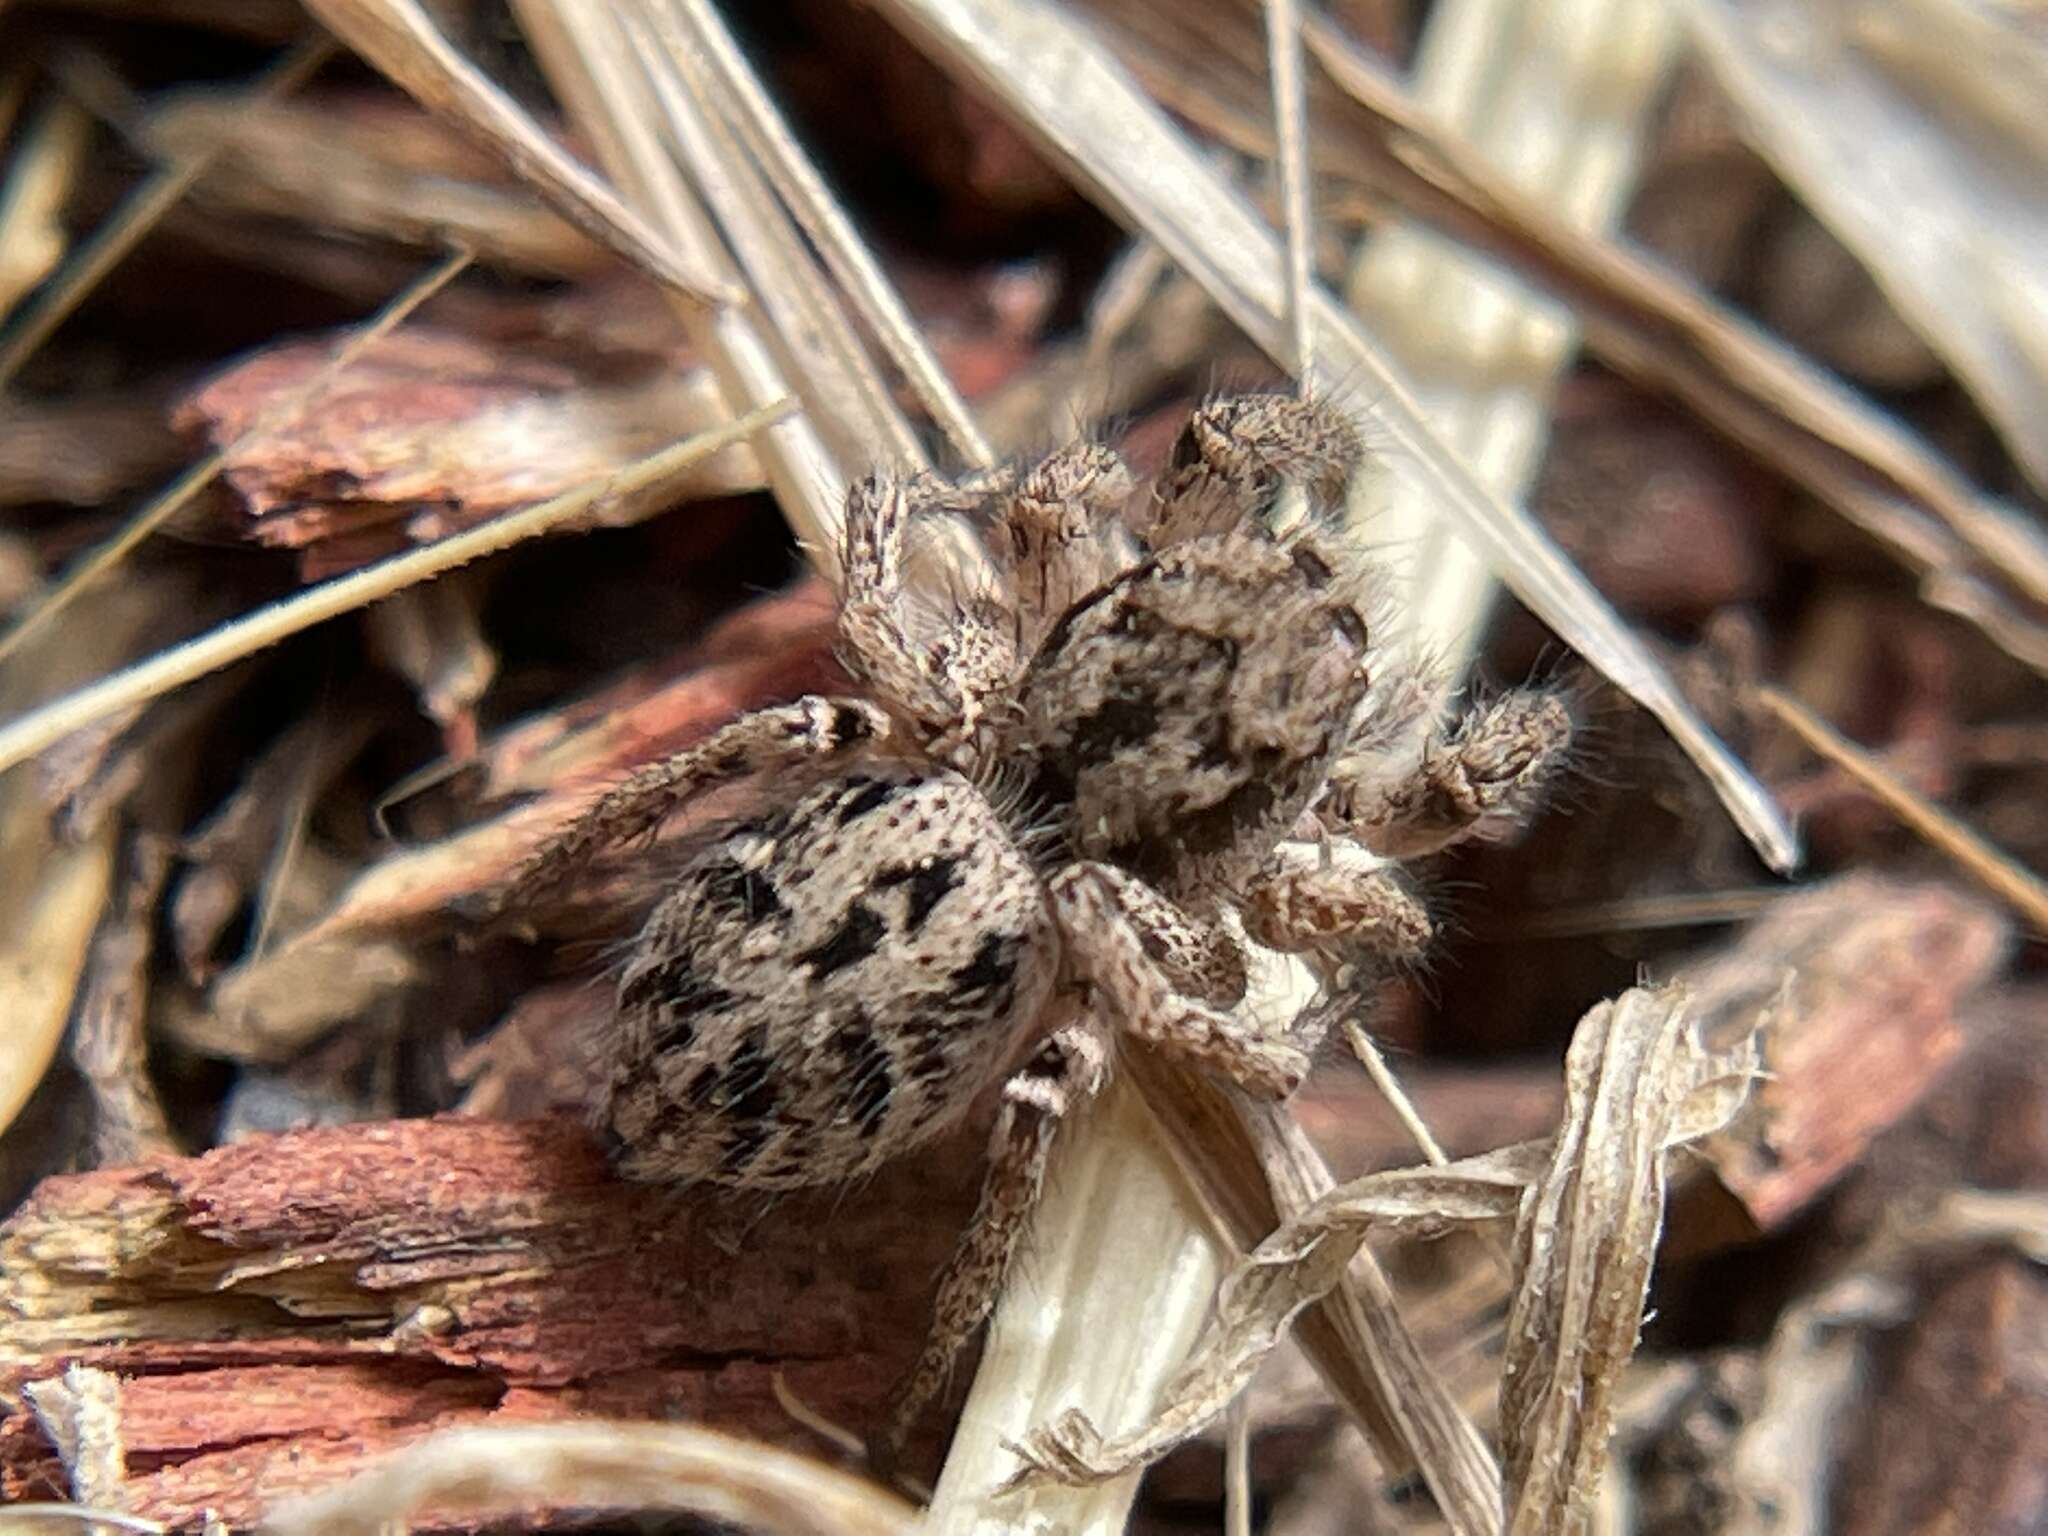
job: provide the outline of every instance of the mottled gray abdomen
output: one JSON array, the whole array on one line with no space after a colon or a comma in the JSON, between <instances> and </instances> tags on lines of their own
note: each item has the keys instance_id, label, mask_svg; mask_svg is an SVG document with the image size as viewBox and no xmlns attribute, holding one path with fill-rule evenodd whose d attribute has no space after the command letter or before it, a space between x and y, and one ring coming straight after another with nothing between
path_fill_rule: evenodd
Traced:
<instances>
[{"instance_id":1,"label":"mottled gray abdomen","mask_svg":"<svg viewBox=\"0 0 2048 1536\"><path fill-rule=\"evenodd\" d=\"M783 1190L862 1174L942 1130L1009 1069L1029 1042L1058 970L1058 943L1040 882L985 798L954 773L878 764L818 787L790 808L737 827L699 854L651 914L619 986L618 1024L604 1118L621 1143L621 1169L634 1178Z\"/></svg>"}]
</instances>

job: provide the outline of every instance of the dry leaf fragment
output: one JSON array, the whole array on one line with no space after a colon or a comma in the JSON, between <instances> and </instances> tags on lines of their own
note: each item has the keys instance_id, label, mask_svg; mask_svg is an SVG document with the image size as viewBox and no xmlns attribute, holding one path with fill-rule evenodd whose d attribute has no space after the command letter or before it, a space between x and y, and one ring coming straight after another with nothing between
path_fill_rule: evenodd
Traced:
<instances>
[{"instance_id":1,"label":"dry leaf fragment","mask_svg":"<svg viewBox=\"0 0 2048 1536\"><path fill-rule=\"evenodd\" d=\"M156 913L174 851L166 838L145 832L133 835L116 895L102 918L76 994L70 1049L72 1060L90 1089L94 1105L94 1151L99 1164L132 1162L173 1148L165 1110L148 1069L146 1027Z\"/></svg>"},{"instance_id":2,"label":"dry leaf fragment","mask_svg":"<svg viewBox=\"0 0 2048 1536\"><path fill-rule=\"evenodd\" d=\"M1966 1044L1965 1003L1998 974L2008 958L2013 930L2000 909L1954 887L1858 872L1779 899L1735 941L1686 966L1681 974L1694 992L1699 1027L1708 1041L1741 1036L1752 1016L1780 1001L1768 1047L1769 1076L1730 1125L1702 1144L1700 1161L1737 1200L1757 1230L1781 1231L1863 1160L1872 1140L1906 1118Z\"/></svg>"},{"instance_id":3,"label":"dry leaf fragment","mask_svg":"<svg viewBox=\"0 0 2048 1536\"><path fill-rule=\"evenodd\" d=\"M1334 1287L1370 1231L1393 1229L1421 1235L1513 1217L1515 1275L1502 1394L1511 1533L1576 1530L1597 1481L1611 1422L1611 1389L1633 1351L1663 1206L1666 1151L1721 1127L1739 1106L1759 1062L1753 1035L1726 1052L1710 1052L1696 1038L1683 990L1638 988L1592 1010L1580 1024L1566 1061L1566 1115L1557 1136L1446 1164L1371 1175L1333 1190L1261 1244L1224 1283L1212 1331L1167 1394L1171 1406L1146 1429L1107 1441L1073 1413L1032 1435L1017 1449L1029 1465L1019 1482L1043 1475L1084 1483L1115 1476L1164 1454L1220 1414L1278 1342L1291 1318Z\"/></svg>"},{"instance_id":4,"label":"dry leaf fragment","mask_svg":"<svg viewBox=\"0 0 2048 1536\"><path fill-rule=\"evenodd\" d=\"M66 205L74 190L92 134L92 117L78 101L62 94L42 108L33 126L10 156L8 173L0 185L0 314L9 313L51 273L63 259L70 242L64 219Z\"/></svg>"},{"instance_id":5,"label":"dry leaf fragment","mask_svg":"<svg viewBox=\"0 0 2048 1536\"><path fill-rule=\"evenodd\" d=\"M1511 1536L1583 1530L1603 1470L1613 1417L1613 1394L1634 1351L1664 1207L1667 1151L1724 1127L1739 1108L1760 1065L1757 1037L1770 1016L1760 1014L1751 1033L1724 1052L1711 1052L1698 1040L1684 990L1635 989L1587 1014L1566 1057L1566 1114L1545 1170L1519 1214L1513 1252L1515 1283L1509 1311L1500 1405Z\"/></svg>"}]
</instances>

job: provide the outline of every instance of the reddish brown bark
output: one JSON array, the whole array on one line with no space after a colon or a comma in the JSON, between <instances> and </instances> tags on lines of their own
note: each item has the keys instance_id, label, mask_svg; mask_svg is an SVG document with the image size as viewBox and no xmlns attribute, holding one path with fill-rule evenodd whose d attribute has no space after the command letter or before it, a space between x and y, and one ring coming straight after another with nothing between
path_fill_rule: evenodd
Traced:
<instances>
[{"instance_id":1,"label":"reddish brown bark","mask_svg":"<svg viewBox=\"0 0 2048 1536\"><path fill-rule=\"evenodd\" d=\"M117 1374L131 1511L189 1527L208 1506L240 1525L281 1497L326 1485L429 1428L584 1414L691 1419L821 1451L775 1402L776 1374L812 1409L865 1431L925 1327L929 1287L970 1206L979 1161L956 1144L854 1192L762 1205L623 1186L578 1124L561 1118L504 1124L450 1117L325 1129L243 1142L194 1158L47 1180L0 1233L0 1491L8 1500L61 1494L64 1470L22 1390L79 1362Z\"/></svg>"}]
</instances>

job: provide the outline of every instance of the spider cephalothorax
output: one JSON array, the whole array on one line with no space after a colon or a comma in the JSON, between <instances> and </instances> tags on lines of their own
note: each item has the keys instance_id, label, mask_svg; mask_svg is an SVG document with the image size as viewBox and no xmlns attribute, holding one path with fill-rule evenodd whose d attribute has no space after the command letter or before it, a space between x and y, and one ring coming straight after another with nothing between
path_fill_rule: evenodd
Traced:
<instances>
[{"instance_id":1,"label":"spider cephalothorax","mask_svg":"<svg viewBox=\"0 0 2048 1536\"><path fill-rule=\"evenodd\" d=\"M622 973L602 1114L631 1177L769 1189L828 1184L861 1174L956 1123L988 1087L1004 1084L983 1211L942 1284L933 1341L902 1408L911 1413L985 1311L1038 1183L1054 1122L1101 1081L1112 1027L1267 1096L1288 1093L1305 1073L1312 1040L1274 1034L1232 1014L1247 984L1243 932L1310 958L1335 982L1363 955L1412 952L1429 930L1416 902L1368 853L1423 852L1520 815L1564 746L1570 719L1554 697L1515 693L1449 727L1437 725L1422 689L1368 632L1365 573L1330 530L1361 450L1346 418L1318 403L1258 395L1211 403L1191 419L1161 480L1142 493L1114 454L1091 444L962 483L876 475L850 493L843 554L842 655L862 697L810 698L749 714L613 790L530 860L524 881L538 885L652 828L694 794L753 779L763 808L702 844L653 909ZM965 596L913 589L906 544L920 518L978 530L994 584ZM1306 511L1279 516L1288 486L1299 487Z\"/></svg>"}]
</instances>

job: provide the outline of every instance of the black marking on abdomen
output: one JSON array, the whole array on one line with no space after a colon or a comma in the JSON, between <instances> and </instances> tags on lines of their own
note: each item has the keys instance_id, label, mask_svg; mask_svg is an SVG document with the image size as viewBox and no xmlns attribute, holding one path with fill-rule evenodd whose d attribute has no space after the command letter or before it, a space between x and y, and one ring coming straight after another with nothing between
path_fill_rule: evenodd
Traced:
<instances>
[{"instance_id":1,"label":"black marking on abdomen","mask_svg":"<svg viewBox=\"0 0 2048 1536\"><path fill-rule=\"evenodd\" d=\"M885 1118L895 1087L891 1058L877 1039L867 1018L859 1013L834 1032L832 1044L845 1063L839 1101L843 1110L851 1113L863 1138L873 1138Z\"/></svg>"},{"instance_id":2,"label":"black marking on abdomen","mask_svg":"<svg viewBox=\"0 0 2048 1536\"><path fill-rule=\"evenodd\" d=\"M842 827L882 806L895 796L903 786L863 775L849 777L846 782L852 792L837 805L834 814L836 825Z\"/></svg>"},{"instance_id":3,"label":"black marking on abdomen","mask_svg":"<svg viewBox=\"0 0 2048 1536\"><path fill-rule=\"evenodd\" d=\"M674 954L656 964L630 973L622 982L619 1001L622 1011L662 1010L674 1012L686 1018L702 1011L729 1008L736 1000L734 995L705 978L695 967L687 954Z\"/></svg>"},{"instance_id":4,"label":"black marking on abdomen","mask_svg":"<svg viewBox=\"0 0 2048 1536\"><path fill-rule=\"evenodd\" d=\"M726 1063L726 1069L714 1100L727 1124L722 1168L729 1176L742 1172L754 1160L773 1133L780 1096L765 1028L758 1025L739 1041Z\"/></svg>"},{"instance_id":5,"label":"black marking on abdomen","mask_svg":"<svg viewBox=\"0 0 2048 1536\"><path fill-rule=\"evenodd\" d=\"M867 740L871 733L868 719L862 711L846 705L834 705L831 719L831 727L834 737L841 743L854 743Z\"/></svg>"},{"instance_id":6,"label":"black marking on abdomen","mask_svg":"<svg viewBox=\"0 0 2048 1536\"><path fill-rule=\"evenodd\" d=\"M1361 653L1369 646L1369 628L1365 621L1352 606L1341 605L1333 610L1333 624L1340 636Z\"/></svg>"},{"instance_id":7,"label":"black marking on abdomen","mask_svg":"<svg viewBox=\"0 0 2048 1536\"><path fill-rule=\"evenodd\" d=\"M945 896L960 885L959 860L933 854L912 865L899 866L878 875L873 883L881 889L900 885L906 887L906 931L913 934L920 929L932 911Z\"/></svg>"},{"instance_id":8,"label":"black marking on abdomen","mask_svg":"<svg viewBox=\"0 0 2048 1536\"><path fill-rule=\"evenodd\" d=\"M796 964L811 966L814 978L820 980L875 953L887 930L885 921L875 909L863 902L855 901L840 925L822 944L795 956Z\"/></svg>"},{"instance_id":9,"label":"black marking on abdomen","mask_svg":"<svg viewBox=\"0 0 2048 1536\"><path fill-rule=\"evenodd\" d=\"M1297 544L1290 550L1292 567L1312 589L1319 589L1328 584L1334 574L1330 565L1313 550Z\"/></svg>"},{"instance_id":10,"label":"black marking on abdomen","mask_svg":"<svg viewBox=\"0 0 2048 1536\"><path fill-rule=\"evenodd\" d=\"M767 877L756 870L745 868L735 861L724 859L705 866L700 876L703 899L707 906L741 915L750 922L787 916L788 909Z\"/></svg>"},{"instance_id":11,"label":"black marking on abdomen","mask_svg":"<svg viewBox=\"0 0 2048 1536\"><path fill-rule=\"evenodd\" d=\"M947 1006L957 1012L997 1012L997 1000L1015 984L1017 936L993 932L984 935L972 960L950 973L951 991L945 1000Z\"/></svg>"},{"instance_id":12,"label":"black marking on abdomen","mask_svg":"<svg viewBox=\"0 0 2048 1536\"><path fill-rule=\"evenodd\" d=\"M728 1176L736 1176L744 1172L759 1155L773 1134L774 1126L765 1120L739 1122L727 1130L721 1162L721 1171Z\"/></svg>"},{"instance_id":13,"label":"black marking on abdomen","mask_svg":"<svg viewBox=\"0 0 2048 1536\"><path fill-rule=\"evenodd\" d=\"M708 1110L719 1100L723 1076L720 1067L714 1063L707 1063L694 1074L684 1089L684 1097L692 1107L702 1110Z\"/></svg>"},{"instance_id":14,"label":"black marking on abdomen","mask_svg":"<svg viewBox=\"0 0 2048 1536\"><path fill-rule=\"evenodd\" d=\"M1159 730L1159 711L1151 698L1112 698L1073 725L1069 734L1071 759L1078 765L1084 767L1105 762L1115 755L1120 747L1150 740Z\"/></svg>"},{"instance_id":15,"label":"black marking on abdomen","mask_svg":"<svg viewBox=\"0 0 2048 1536\"><path fill-rule=\"evenodd\" d=\"M1279 800L1276 790L1262 779L1254 779L1238 786L1214 805L1185 817L1178 824L1180 844L1186 852L1201 855L1220 853L1236 845L1247 832L1269 821Z\"/></svg>"},{"instance_id":16,"label":"black marking on abdomen","mask_svg":"<svg viewBox=\"0 0 2048 1536\"><path fill-rule=\"evenodd\" d=\"M946 1046L946 1027L941 1021L931 1018L917 1018L906 1027L906 1037L919 1041L910 1066L910 1075L914 1080L925 1082L947 1077L955 1068Z\"/></svg>"}]
</instances>

